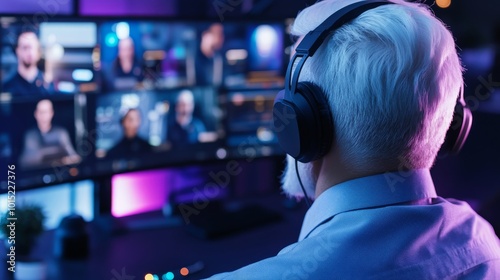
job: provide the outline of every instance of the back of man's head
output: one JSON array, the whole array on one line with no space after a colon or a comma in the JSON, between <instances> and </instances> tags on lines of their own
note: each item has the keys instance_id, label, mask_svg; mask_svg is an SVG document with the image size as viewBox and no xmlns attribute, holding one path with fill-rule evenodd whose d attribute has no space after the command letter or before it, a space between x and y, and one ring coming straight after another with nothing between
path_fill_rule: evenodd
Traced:
<instances>
[{"instance_id":1,"label":"back of man's head","mask_svg":"<svg viewBox=\"0 0 500 280\"><path fill-rule=\"evenodd\" d=\"M396 5L386 5L367 11L357 18L334 32L332 36L328 37L313 57L309 58L301 72L300 81L311 81L319 85L326 94L332 111L335 135L332 149L338 149L348 167L367 169L380 165L396 168L403 163L407 169L427 168L431 167L442 144L451 121L456 100L463 83L461 66L452 36L440 20L435 18L425 5L395 0ZM301 36L312 30L334 12L347 5L358 1L325 0L306 9L299 14L293 26L292 33Z\"/></svg>"}]
</instances>

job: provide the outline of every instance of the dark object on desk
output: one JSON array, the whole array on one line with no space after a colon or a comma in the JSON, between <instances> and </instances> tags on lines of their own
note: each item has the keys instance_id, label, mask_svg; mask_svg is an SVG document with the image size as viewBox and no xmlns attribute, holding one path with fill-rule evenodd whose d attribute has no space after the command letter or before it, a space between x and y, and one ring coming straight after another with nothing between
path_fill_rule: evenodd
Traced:
<instances>
[{"instance_id":1,"label":"dark object on desk","mask_svg":"<svg viewBox=\"0 0 500 280\"><path fill-rule=\"evenodd\" d=\"M80 215L70 215L62 219L60 224L55 233L54 252L57 257L65 259L82 259L87 257L89 252L89 236L86 227L86 222Z\"/></svg>"},{"instance_id":2,"label":"dark object on desk","mask_svg":"<svg viewBox=\"0 0 500 280\"><path fill-rule=\"evenodd\" d=\"M10 249L11 245L15 247L14 253L17 260L22 259L29 261L32 250L36 243L38 236L43 233L44 229L43 227L46 217L41 206L34 204L29 204L25 205L16 205L15 209L10 209L0 216L0 231L5 237L5 244L7 249ZM13 217L15 222L11 222ZM9 237L15 237L14 239Z\"/></svg>"},{"instance_id":3,"label":"dark object on desk","mask_svg":"<svg viewBox=\"0 0 500 280\"><path fill-rule=\"evenodd\" d=\"M255 227L282 220L282 215L276 212L254 204L247 205L235 204L226 204L217 201L213 201L204 208L196 215L191 216L187 225L187 231L197 237L208 239L218 238L246 230Z\"/></svg>"}]
</instances>

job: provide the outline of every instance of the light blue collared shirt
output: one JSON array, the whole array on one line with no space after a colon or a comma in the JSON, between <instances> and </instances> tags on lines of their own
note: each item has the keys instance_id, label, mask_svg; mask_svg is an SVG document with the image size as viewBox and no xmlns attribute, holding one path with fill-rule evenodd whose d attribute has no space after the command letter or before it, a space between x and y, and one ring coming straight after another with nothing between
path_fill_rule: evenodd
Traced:
<instances>
[{"instance_id":1,"label":"light blue collared shirt","mask_svg":"<svg viewBox=\"0 0 500 280\"><path fill-rule=\"evenodd\" d=\"M215 275L211 279L409 279L500 279L500 241L489 224L472 210L465 202L437 197L429 170L410 171L402 173L387 173L350 180L329 188L318 197L306 214L299 237L299 241L281 250L278 255L247 266L232 272Z\"/></svg>"}]
</instances>

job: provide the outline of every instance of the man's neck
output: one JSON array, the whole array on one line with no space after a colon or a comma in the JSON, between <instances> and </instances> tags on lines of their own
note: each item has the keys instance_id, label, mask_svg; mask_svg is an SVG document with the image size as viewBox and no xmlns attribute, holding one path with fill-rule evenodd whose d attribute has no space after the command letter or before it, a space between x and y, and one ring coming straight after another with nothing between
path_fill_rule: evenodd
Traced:
<instances>
[{"instance_id":1,"label":"man's neck","mask_svg":"<svg viewBox=\"0 0 500 280\"><path fill-rule=\"evenodd\" d=\"M130 141L134 140L137 136L137 133L133 134L125 134L125 139L129 141Z\"/></svg>"},{"instance_id":2,"label":"man's neck","mask_svg":"<svg viewBox=\"0 0 500 280\"><path fill-rule=\"evenodd\" d=\"M51 125L47 125L49 126L38 126L39 129L42 134L45 134L49 132L51 128Z\"/></svg>"},{"instance_id":3,"label":"man's neck","mask_svg":"<svg viewBox=\"0 0 500 280\"><path fill-rule=\"evenodd\" d=\"M192 120L192 116L177 116L177 121L180 126L184 128L184 127L188 126L191 122Z\"/></svg>"},{"instance_id":4,"label":"man's neck","mask_svg":"<svg viewBox=\"0 0 500 280\"><path fill-rule=\"evenodd\" d=\"M355 169L352 163L350 163L338 155L338 151L335 150L330 152L323 158L314 162L313 170L315 174L318 174L315 192L315 196L316 198L328 189L340 183L358 178L379 174L393 170L398 170L393 168L388 164L378 164L374 163L369 166L371 167L363 167L357 164Z\"/></svg>"},{"instance_id":5,"label":"man's neck","mask_svg":"<svg viewBox=\"0 0 500 280\"><path fill-rule=\"evenodd\" d=\"M346 169L345 166L338 164L331 168L332 165L326 164L321 164L319 174L320 174L317 179L316 187L315 192L315 198L319 197L323 192L332 187L340 183L360 177L363 177L360 175L356 175L356 173L351 170Z\"/></svg>"},{"instance_id":6,"label":"man's neck","mask_svg":"<svg viewBox=\"0 0 500 280\"><path fill-rule=\"evenodd\" d=\"M23 78L30 83L34 81L37 76L39 71L37 67L35 65L27 67L24 67L22 64L18 65L18 72L22 78Z\"/></svg>"}]
</instances>

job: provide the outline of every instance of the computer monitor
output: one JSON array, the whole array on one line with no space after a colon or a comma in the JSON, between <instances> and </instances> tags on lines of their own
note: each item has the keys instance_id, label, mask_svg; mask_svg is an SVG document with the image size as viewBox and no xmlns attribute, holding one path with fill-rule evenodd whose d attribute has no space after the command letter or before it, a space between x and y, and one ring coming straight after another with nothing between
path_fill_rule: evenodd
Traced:
<instances>
[{"instance_id":1,"label":"computer monitor","mask_svg":"<svg viewBox=\"0 0 500 280\"><path fill-rule=\"evenodd\" d=\"M284 35L285 25L276 23L260 23L228 22L224 24L181 21L126 20L74 21L55 19L25 30L19 18L0 18L2 25L1 63L2 81L0 100L2 118L10 120L7 125L0 127L0 160L2 164L15 164L23 173L21 187L28 188L82 179L111 176L118 173L161 167L230 159L282 155L271 127L272 106L274 97L283 84L282 70L286 55L279 47L285 44ZM52 127L44 130L38 112L43 110ZM264 39L274 42L272 47L260 43ZM248 73L262 73L260 80ZM35 73L35 82L28 83L29 78ZM41 142L49 142L49 147L42 147ZM21 33L24 37L19 45L18 38Z\"/></svg>"}]
</instances>

